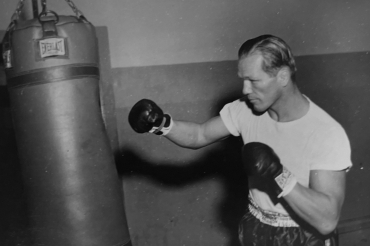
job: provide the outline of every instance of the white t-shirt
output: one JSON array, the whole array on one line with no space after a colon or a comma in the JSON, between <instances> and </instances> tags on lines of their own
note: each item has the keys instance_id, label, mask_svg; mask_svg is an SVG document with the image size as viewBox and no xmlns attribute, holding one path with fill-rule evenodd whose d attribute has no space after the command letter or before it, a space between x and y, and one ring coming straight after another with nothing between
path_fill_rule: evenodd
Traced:
<instances>
[{"instance_id":1,"label":"white t-shirt","mask_svg":"<svg viewBox=\"0 0 370 246\"><path fill-rule=\"evenodd\" d=\"M343 170L352 166L350 155L351 155L350 144L347 136L342 126L323 110L314 103L308 99L310 104L308 113L300 119L289 122L278 122L272 119L267 112L259 116L255 115L245 102L238 100L225 105L220 112L221 118L231 134L235 136L241 136L245 145L247 142L260 142L269 145L279 157L282 164L296 176L298 183L306 187L309 187L309 180L310 170ZM280 203L274 205L268 194L254 187L258 187L258 180L253 177L249 177L250 194L254 201L264 210L276 212L287 215L288 214Z\"/></svg>"}]
</instances>

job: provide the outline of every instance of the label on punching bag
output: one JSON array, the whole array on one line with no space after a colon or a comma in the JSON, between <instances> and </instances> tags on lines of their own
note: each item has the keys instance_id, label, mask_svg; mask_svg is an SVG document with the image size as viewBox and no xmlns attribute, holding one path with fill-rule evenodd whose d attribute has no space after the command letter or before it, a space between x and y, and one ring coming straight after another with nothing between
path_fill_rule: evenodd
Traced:
<instances>
[{"instance_id":1,"label":"label on punching bag","mask_svg":"<svg viewBox=\"0 0 370 246\"><path fill-rule=\"evenodd\" d=\"M43 58L59 56L66 56L66 47L65 40L66 39L62 38L52 37L54 38L50 38L38 40L38 44L39 52L40 57Z\"/></svg>"}]
</instances>

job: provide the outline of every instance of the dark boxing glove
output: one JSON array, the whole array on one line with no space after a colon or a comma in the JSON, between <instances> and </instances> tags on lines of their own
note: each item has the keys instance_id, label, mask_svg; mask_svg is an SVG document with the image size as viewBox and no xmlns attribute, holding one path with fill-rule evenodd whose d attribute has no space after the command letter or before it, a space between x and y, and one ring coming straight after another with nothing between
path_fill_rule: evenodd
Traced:
<instances>
[{"instance_id":1,"label":"dark boxing glove","mask_svg":"<svg viewBox=\"0 0 370 246\"><path fill-rule=\"evenodd\" d=\"M142 99L135 104L130 111L128 119L132 129L138 133L143 133L148 132L153 133L159 135L165 135L172 129L173 123L171 116L168 114L164 114L161 108L157 106L154 102L148 99Z\"/></svg>"},{"instance_id":2,"label":"dark boxing glove","mask_svg":"<svg viewBox=\"0 0 370 246\"><path fill-rule=\"evenodd\" d=\"M294 175L286 168L280 163L280 159L273 150L272 148L265 144L258 142L252 142L244 145L242 151L242 159L245 169L249 175L256 176L272 180L278 185L278 197L284 196L288 194L294 187L297 181Z\"/></svg>"}]
</instances>

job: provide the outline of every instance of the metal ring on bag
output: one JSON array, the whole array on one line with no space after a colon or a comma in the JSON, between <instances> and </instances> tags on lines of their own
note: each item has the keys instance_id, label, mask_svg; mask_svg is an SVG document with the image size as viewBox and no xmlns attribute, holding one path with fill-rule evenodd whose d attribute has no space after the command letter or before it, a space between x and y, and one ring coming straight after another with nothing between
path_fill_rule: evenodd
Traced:
<instances>
[{"instance_id":1,"label":"metal ring on bag","mask_svg":"<svg viewBox=\"0 0 370 246\"><path fill-rule=\"evenodd\" d=\"M44 11L39 14L38 19L40 23L44 21L41 20L41 17L46 16L50 13L54 15L56 19L55 18L55 22L54 20L55 24L59 22L59 17L57 13L53 11L49 10L45 11Z\"/></svg>"}]
</instances>

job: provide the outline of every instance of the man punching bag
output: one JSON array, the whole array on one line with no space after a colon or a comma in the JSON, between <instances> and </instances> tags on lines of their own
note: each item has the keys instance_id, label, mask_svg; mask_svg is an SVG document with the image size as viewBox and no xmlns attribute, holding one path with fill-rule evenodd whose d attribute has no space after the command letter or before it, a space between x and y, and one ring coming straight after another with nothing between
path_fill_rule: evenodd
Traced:
<instances>
[{"instance_id":1,"label":"man punching bag","mask_svg":"<svg viewBox=\"0 0 370 246\"><path fill-rule=\"evenodd\" d=\"M28 211L29 241L24 245L65 246L125 246L131 244L124 208L122 186L116 170L113 156L102 117L99 100L99 75L98 50L94 27L84 17L71 1L67 0L77 16L58 16L55 12L46 10L46 0L42 0L43 10L38 18L21 22L14 18L20 11L19 5L5 36L3 42L3 54L12 113Z\"/></svg>"}]
</instances>

